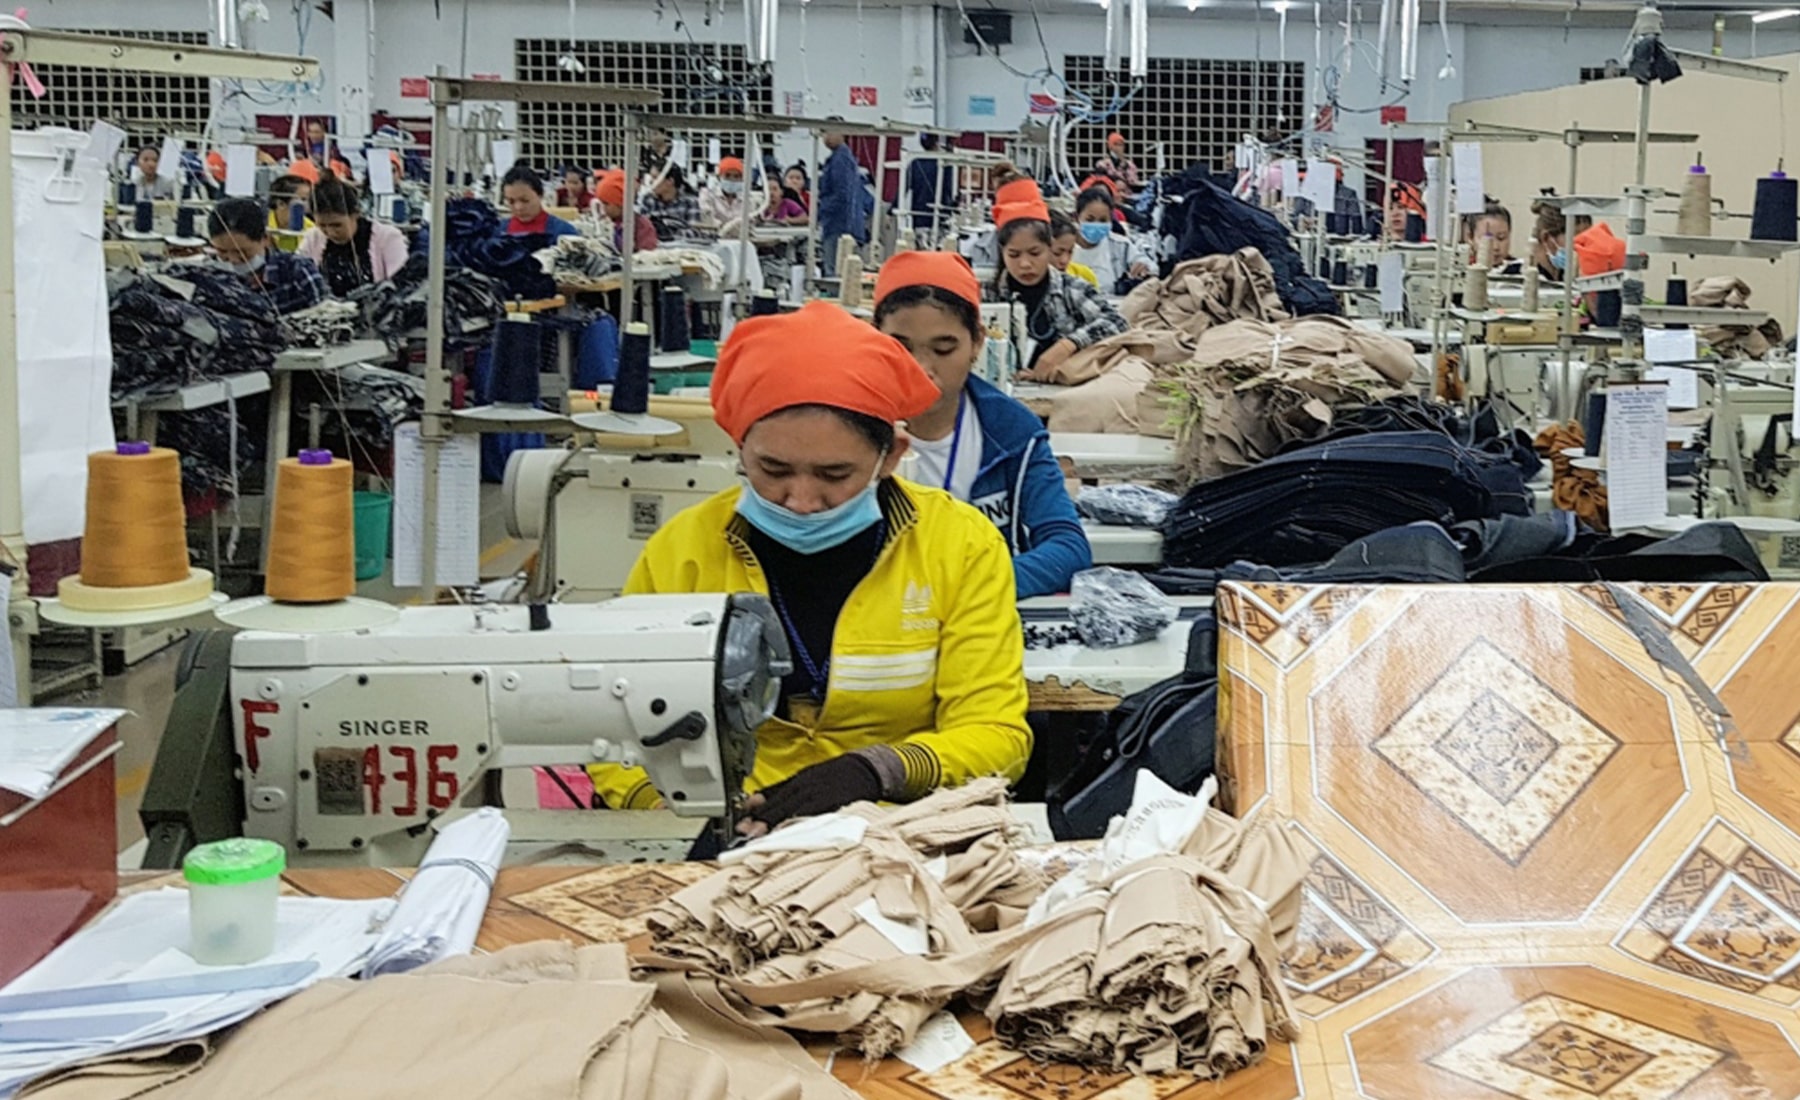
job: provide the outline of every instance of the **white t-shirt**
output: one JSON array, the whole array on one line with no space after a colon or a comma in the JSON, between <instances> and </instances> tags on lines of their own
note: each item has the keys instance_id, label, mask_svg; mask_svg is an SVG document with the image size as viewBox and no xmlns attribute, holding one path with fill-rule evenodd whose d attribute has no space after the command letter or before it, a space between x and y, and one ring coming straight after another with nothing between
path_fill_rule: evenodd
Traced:
<instances>
[{"instance_id":1,"label":"white t-shirt","mask_svg":"<svg viewBox=\"0 0 1800 1100\"><path fill-rule=\"evenodd\" d=\"M979 420L966 397L959 408L959 428L940 440L930 441L913 438L911 442L912 451L917 454L916 477L919 483L935 488L944 488L959 500L968 501L981 465L983 437ZM946 485L946 475L953 448L955 452L955 469L949 472L949 481Z\"/></svg>"}]
</instances>

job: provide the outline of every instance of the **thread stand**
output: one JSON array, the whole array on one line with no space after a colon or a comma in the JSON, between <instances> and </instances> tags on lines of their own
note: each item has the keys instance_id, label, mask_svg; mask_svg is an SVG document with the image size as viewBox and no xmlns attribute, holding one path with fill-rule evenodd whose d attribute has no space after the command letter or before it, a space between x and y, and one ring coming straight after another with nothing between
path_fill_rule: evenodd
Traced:
<instances>
[{"instance_id":1,"label":"thread stand","mask_svg":"<svg viewBox=\"0 0 1800 1100\"><path fill-rule=\"evenodd\" d=\"M569 419L559 413L539 408L539 369L541 354L541 335L530 315L522 312L511 312L495 327L489 404L456 411L452 414L455 419L490 424L516 424L529 431L548 426L566 425Z\"/></svg>"},{"instance_id":2,"label":"thread stand","mask_svg":"<svg viewBox=\"0 0 1800 1100\"><path fill-rule=\"evenodd\" d=\"M648 415L650 380L650 329L645 322L632 322L626 326L622 336L618 372L613 387L608 410L574 415L570 419L577 427L597 434L658 437L678 434L684 430L678 422Z\"/></svg>"}]
</instances>

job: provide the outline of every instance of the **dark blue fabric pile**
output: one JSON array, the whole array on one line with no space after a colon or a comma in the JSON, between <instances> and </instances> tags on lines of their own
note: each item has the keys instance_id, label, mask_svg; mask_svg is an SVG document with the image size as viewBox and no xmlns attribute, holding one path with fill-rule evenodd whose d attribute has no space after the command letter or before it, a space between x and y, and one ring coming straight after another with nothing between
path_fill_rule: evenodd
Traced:
<instances>
[{"instance_id":1,"label":"dark blue fabric pile","mask_svg":"<svg viewBox=\"0 0 1800 1100\"><path fill-rule=\"evenodd\" d=\"M544 271L532 254L553 244L552 238L544 234L508 235L492 207L480 199L461 198L450 201L447 208L445 248L446 266L466 268L495 279L502 287L506 296L527 299L549 298L557 294L554 279ZM420 231L413 255L421 257L428 256L432 226Z\"/></svg>"}]
</instances>

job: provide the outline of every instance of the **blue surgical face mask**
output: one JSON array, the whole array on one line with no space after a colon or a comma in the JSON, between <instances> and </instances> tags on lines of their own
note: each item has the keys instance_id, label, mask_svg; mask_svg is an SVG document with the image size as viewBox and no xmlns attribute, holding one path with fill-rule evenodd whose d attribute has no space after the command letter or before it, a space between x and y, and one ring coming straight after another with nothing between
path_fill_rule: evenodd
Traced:
<instances>
[{"instance_id":1,"label":"blue surgical face mask","mask_svg":"<svg viewBox=\"0 0 1800 1100\"><path fill-rule=\"evenodd\" d=\"M763 498L746 479L735 509L748 522L776 541L800 554L814 554L843 544L882 518L877 493L878 475L860 493L836 507L809 514L798 513ZM877 461L877 470L885 459L885 451Z\"/></svg>"},{"instance_id":2,"label":"blue surgical face mask","mask_svg":"<svg viewBox=\"0 0 1800 1100\"><path fill-rule=\"evenodd\" d=\"M736 195L742 192L743 184L741 180L723 180L720 181L720 187L723 193L729 195Z\"/></svg>"},{"instance_id":3,"label":"blue surgical face mask","mask_svg":"<svg viewBox=\"0 0 1800 1100\"><path fill-rule=\"evenodd\" d=\"M1098 245L1110 235L1110 227L1103 223L1084 222L1079 225L1080 232L1084 240L1089 246Z\"/></svg>"},{"instance_id":4,"label":"blue surgical face mask","mask_svg":"<svg viewBox=\"0 0 1800 1100\"><path fill-rule=\"evenodd\" d=\"M1552 265L1559 270L1567 270L1568 252L1567 248L1563 247L1558 249L1550 258Z\"/></svg>"}]
</instances>

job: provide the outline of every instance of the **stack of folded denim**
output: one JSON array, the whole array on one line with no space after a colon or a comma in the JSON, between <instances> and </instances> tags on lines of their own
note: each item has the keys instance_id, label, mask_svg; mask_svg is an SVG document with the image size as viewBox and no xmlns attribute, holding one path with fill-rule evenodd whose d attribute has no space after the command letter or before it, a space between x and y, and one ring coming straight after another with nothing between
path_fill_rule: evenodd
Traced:
<instances>
[{"instance_id":1,"label":"stack of folded denim","mask_svg":"<svg viewBox=\"0 0 1800 1100\"><path fill-rule=\"evenodd\" d=\"M1247 559L1271 567L1326 561L1346 545L1373 532L1424 520L1446 525L1507 514L1530 515L1533 501L1518 467L1506 458L1470 449L1437 432L1386 432L1318 444L1277 456L1245 471L1194 486L1170 512L1164 527L1164 560L1170 566L1207 568Z\"/></svg>"}]
</instances>

